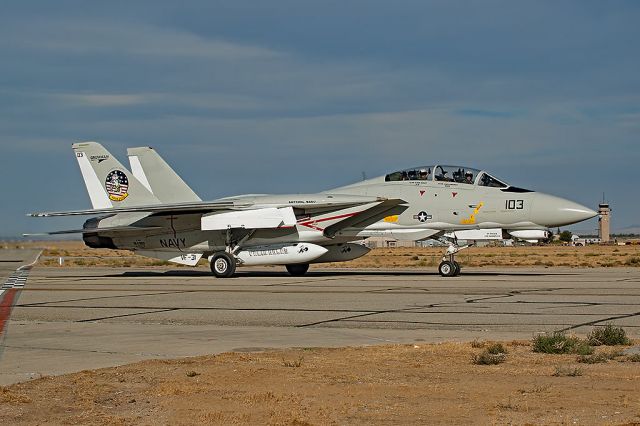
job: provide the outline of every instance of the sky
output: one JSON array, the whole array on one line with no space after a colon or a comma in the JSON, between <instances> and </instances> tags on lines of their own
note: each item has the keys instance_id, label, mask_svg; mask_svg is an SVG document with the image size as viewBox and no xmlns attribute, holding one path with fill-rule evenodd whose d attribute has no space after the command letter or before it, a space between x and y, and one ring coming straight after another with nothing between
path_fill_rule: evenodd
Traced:
<instances>
[{"instance_id":1,"label":"sky","mask_svg":"<svg viewBox=\"0 0 640 426\"><path fill-rule=\"evenodd\" d=\"M26 218L27 212L90 208L89 199L70 146L74 142L95 139L126 165L126 147L153 146L204 200L245 193L306 193L319 191L404 168L429 164L457 164L483 169L512 184L565 197L595 209L604 196L611 204L613 229L640 225L640 54L640 3L633 1L425 1L329 0L211 1L4 1L0 18L0 181L3 189L0 204L0 236L80 227L82 218ZM596 220L573 226L582 230L595 230Z\"/></svg>"}]
</instances>

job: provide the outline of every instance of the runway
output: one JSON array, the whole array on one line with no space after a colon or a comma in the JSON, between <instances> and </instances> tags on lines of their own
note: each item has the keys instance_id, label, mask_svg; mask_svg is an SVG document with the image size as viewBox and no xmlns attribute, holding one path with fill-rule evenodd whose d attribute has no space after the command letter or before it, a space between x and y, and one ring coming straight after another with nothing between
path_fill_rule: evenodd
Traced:
<instances>
[{"instance_id":1,"label":"runway","mask_svg":"<svg viewBox=\"0 0 640 426\"><path fill-rule=\"evenodd\" d=\"M291 277L277 268L241 269L236 279L214 279L207 270L177 269L172 270L117 268L36 268L32 271L9 323L3 356L0 360L0 385L40 376L122 364L150 358L169 358L235 350L246 351L283 347L339 346L430 341L488 339L530 339L535 333L563 329L586 335L593 325L613 322L624 327L632 337L640 337L640 268L580 269L546 268L526 269L464 269L461 277L444 279L431 270L418 271L344 270L313 269L305 277Z\"/></svg>"}]
</instances>

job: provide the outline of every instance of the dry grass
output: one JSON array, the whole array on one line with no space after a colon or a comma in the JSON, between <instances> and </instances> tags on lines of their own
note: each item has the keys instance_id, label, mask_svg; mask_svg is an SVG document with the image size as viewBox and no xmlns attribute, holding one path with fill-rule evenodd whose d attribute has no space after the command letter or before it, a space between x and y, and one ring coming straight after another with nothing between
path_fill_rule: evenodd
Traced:
<instances>
[{"instance_id":1,"label":"dry grass","mask_svg":"<svg viewBox=\"0 0 640 426\"><path fill-rule=\"evenodd\" d=\"M548 246L482 247L473 247L463 251L458 255L457 260L465 267L501 266L512 267L640 267L640 245L620 246L600 246L574 247L553 245ZM166 262L135 255L127 250L89 249L81 241L63 241L59 242L45 241L47 242L19 243L19 245L45 247L40 264L47 266L57 266L59 257L64 257L64 267L75 267L112 266L117 267L143 267L166 266ZM444 248L383 248L373 250L363 257L352 261L323 264L319 266L333 268L375 268L432 269L440 263ZM207 265L205 258L198 264L203 267ZM172 263L170 267L181 267Z\"/></svg>"},{"instance_id":2,"label":"dry grass","mask_svg":"<svg viewBox=\"0 0 640 426\"><path fill-rule=\"evenodd\" d=\"M233 353L177 360L152 360L124 366L40 379L0 389L0 424L299 424L575 424L629 424L640 421L639 370L634 362L613 362L575 366L575 355L550 355L533 353L530 346L518 341L516 345L504 343L501 350L509 346L509 356L500 365L473 365L468 359L478 351L469 343L402 345L325 349L312 348L254 353Z\"/></svg>"},{"instance_id":3,"label":"dry grass","mask_svg":"<svg viewBox=\"0 0 640 426\"><path fill-rule=\"evenodd\" d=\"M559 246L516 246L514 247L474 247L464 250L457 256L457 260L465 267L501 266L512 267L555 267L559 266L570 267L630 267L640 266L634 259L640 258L640 246L593 246L581 247ZM349 262L326 264L331 267L380 268L396 267L401 268L429 268L436 267L440 262L444 250L440 248L395 248L391 249L375 249L365 256Z\"/></svg>"}]
</instances>

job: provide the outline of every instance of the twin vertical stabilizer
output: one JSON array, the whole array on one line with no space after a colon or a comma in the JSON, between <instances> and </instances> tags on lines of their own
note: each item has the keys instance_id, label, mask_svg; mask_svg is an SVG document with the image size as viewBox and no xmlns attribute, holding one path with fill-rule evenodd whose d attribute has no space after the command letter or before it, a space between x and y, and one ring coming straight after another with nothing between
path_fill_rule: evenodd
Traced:
<instances>
[{"instance_id":1,"label":"twin vertical stabilizer","mask_svg":"<svg viewBox=\"0 0 640 426\"><path fill-rule=\"evenodd\" d=\"M127 169L110 153L100 144L96 142L73 143L73 149L94 209L106 209L116 207L126 207L167 203L195 202L202 201L198 196L152 148L148 147L128 148L128 154L132 172Z\"/></svg>"},{"instance_id":2,"label":"twin vertical stabilizer","mask_svg":"<svg viewBox=\"0 0 640 426\"><path fill-rule=\"evenodd\" d=\"M99 143L95 142L74 143L72 147L79 165L88 192L94 209L103 209L115 207L129 207L133 206L159 204L160 200L156 197L129 171Z\"/></svg>"},{"instance_id":3,"label":"twin vertical stabilizer","mask_svg":"<svg viewBox=\"0 0 640 426\"><path fill-rule=\"evenodd\" d=\"M135 147L127 150L132 171L136 178L163 203L197 202L202 200L159 155L152 147Z\"/></svg>"}]
</instances>

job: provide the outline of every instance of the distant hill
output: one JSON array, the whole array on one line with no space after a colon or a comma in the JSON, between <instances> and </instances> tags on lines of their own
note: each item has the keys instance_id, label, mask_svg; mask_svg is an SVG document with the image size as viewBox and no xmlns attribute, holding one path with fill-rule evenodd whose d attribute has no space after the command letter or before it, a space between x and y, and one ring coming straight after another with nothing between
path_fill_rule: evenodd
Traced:
<instances>
[{"instance_id":1,"label":"distant hill","mask_svg":"<svg viewBox=\"0 0 640 426\"><path fill-rule=\"evenodd\" d=\"M622 228L618 228L613 231L614 234L636 234L640 235L640 224L637 224Z\"/></svg>"}]
</instances>

